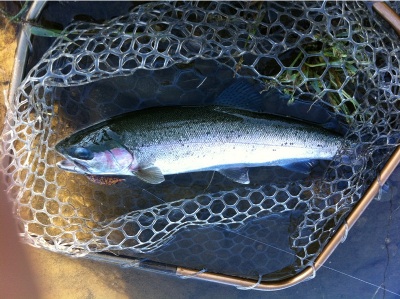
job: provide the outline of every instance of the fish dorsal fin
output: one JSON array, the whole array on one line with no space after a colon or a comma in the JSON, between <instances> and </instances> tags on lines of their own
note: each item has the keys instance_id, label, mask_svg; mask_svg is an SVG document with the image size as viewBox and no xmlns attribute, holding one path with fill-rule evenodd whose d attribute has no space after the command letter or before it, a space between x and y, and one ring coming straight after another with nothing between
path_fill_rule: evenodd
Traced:
<instances>
[{"instance_id":1,"label":"fish dorsal fin","mask_svg":"<svg viewBox=\"0 0 400 299\"><path fill-rule=\"evenodd\" d=\"M247 168L231 168L227 169L219 170L217 171L226 177L236 182L243 184L248 184L251 182L250 181Z\"/></svg>"},{"instance_id":2,"label":"fish dorsal fin","mask_svg":"<svg viewBox=\"0 0 400 299\"><path fill-rule=\"evenodd\" d=\"M159 168L155 166L149 166L151 167L141 168L138 169L133 172L135 176L144 181L151 184L157 184L161 183L165 180L164 176Z\"/></svg>"},{"instance_id":3,"label":"fish dorsal fin","mask_svg":"<svg viewBox=\"0 0 400 299\"><path fill-rule=\"evenodd\" d=\"M221 93L213 104L217 105L222 106L234 107L257 112L265 110L264 104L265 100L263 96L259 92L256 87L249 82L245 79L237 79Z\"/></svg>"}]
</instances>

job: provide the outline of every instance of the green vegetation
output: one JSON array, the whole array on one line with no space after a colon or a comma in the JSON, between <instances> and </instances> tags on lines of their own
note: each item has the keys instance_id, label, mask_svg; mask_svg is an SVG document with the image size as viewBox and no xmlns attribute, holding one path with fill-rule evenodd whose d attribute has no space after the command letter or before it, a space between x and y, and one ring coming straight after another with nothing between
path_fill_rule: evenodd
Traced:
<instances>
[{"instance_id":1,"label":"green vegetation","mask_svg":"<svg viewBox=\"0 0 400 299\"><path fill-rule=\"evenodd\" d=\"M343 40L334 41L330 38L325 38L317 35L316 38L308 43L303 44L292 61L277 78L279 85L283 86L283 92L291 97L290 104L295 100L296 89L302 92L314 93L316 98L321 98L325 95L336 111L342 113L347 116L352 116L360 105L354 97L354 78L357 73L359 63L368 63L368 58L363 57L359 57L355 60L352 53L354 47L347 41Z\"/></svg>"},{"instance_id":2,"label":"green vegetation","mask_svg":"<svg viewBox=\"0 0 400 299\"><path fill-rule=\"evenodd\" d=\"M63 35L61 30L46 28L30 21L25 21L25 16L29 9L29 5L33 2L29 1L25 1L19 12L15 16L10 15L4 10L0 8L0 14L7 19L9 23L18 24L26 24L26 27L30 34L37 36L44 37L64 37L66 40L71 41Z\"/></svg>"}]
</instances>

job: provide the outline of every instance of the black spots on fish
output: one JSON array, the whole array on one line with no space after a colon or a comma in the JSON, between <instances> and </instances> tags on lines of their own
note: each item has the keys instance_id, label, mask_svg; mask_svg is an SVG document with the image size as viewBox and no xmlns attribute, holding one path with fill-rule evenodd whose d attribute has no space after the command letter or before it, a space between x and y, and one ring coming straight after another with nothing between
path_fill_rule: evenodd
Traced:
<instances>
[{"instance_id":1,"label":"black spots on fish","mask_svg":"<svg viewBox=\"0 0 400 299\"><path fill-rule=\"evenodd\" d=\"M284 147L287 146L285 147L290 146L294 146L294 142L285 142L280 145L283 147Z\"/></svg>"}]
</instances>

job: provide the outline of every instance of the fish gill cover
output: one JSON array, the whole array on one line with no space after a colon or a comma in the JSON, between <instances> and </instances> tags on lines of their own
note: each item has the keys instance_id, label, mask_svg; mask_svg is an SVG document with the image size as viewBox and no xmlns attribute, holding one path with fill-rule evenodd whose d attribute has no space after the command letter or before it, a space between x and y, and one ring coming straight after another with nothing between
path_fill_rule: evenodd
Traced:
<instances>
[{"instance_id":1,"label":"fish gill cover","mask_svg":"<svg viewBox=\"0 0 400 299\"><path fill-rule=\"evenodd\" d=\"M23 81L10 105L3 134L2 164L10 185L9 191L14 199L18 218L27 242L35 246L69 254L82 255L92 252L113 252L172 264L239 276L274 280L290 276L311 265L347 214L355 205L398 144L399 130L399 46L393 32L369 11L364 3L353 2L156 2L139 4L127 14L103 24L76 22L67 27ZM54 150L57 143L77 130L122 113L149 107L180 105L210 105L227 91L235 80L248 80L263 97L263 112L304 119L341 133L353 146L345 142L331 162L318 162L307 172L295 172L279 167L265 167L250 169L250 185L239 184L212 172L198 172L165 176L165 182L158 185L148 185L132 178L114 185L96 184L79 174L69 173L55 166L63 158Z\"/></svg>"}]
</instances>

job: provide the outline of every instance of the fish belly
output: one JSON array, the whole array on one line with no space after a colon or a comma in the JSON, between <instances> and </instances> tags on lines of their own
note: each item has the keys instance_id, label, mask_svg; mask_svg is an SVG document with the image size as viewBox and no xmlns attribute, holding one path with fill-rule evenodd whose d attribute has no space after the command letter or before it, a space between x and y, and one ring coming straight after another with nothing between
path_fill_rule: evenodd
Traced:
<instances>
[{"instance_id":1,"label":"fish belly","mask_svg":"<svg viewBox=\"0 0 400 299\"><path fill-rule=\"evenodd\" d=\"M154 160L154 166L158 167L164 175L211 170L217 170L235 168L265 166L276 166L285 165L310 159L331 159L338 149L335 146L316 150L315 148L307 147L292 147L264 144L235 143L230 143L198 144L198 143L173 147L158 147L155 151L159 152Z\"/></svg>"}]
</instances>

